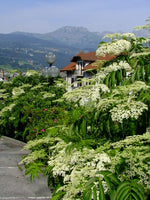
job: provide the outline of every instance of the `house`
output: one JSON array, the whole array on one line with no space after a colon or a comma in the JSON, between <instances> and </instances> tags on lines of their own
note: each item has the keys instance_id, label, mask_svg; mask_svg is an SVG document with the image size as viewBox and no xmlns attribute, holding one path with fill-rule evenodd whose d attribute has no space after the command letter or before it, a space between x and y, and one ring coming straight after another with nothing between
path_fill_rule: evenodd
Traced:
<instances>
[{"instance_id":1,"label":"house","mask_svg":"<svg viewBox=\"0 0 150 200\"><path fill-rule=\"evenodd\" d=\"M76 81L84 77L90 78L95 74L97 73L96 61L98 60L105 61L103 60L108 61L112 60L117 56L107 55L104 57L101 56L99 57L96 56L96 52L92 52L86 53L80 52L80 53L74 56L73 57L70 62L70 64L69 64L59 71L62 73L62 71L65 75L64 76L66 79L66 81L76 87L80 85L78 85L72 84Z\"/></svg>"}]
</instances>

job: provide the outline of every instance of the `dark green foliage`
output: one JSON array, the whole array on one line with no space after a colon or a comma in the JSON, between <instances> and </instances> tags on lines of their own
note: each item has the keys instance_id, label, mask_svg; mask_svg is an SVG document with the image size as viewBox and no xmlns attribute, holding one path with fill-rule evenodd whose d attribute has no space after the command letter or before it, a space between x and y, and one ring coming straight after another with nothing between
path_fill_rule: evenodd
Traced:
<instances>
[{"instance_id":1,"label":"dark green foliage","mask_svg":"<svg viewBox=\"0 0 150 200\"><path fill-rule=\"evenodd\" d=\"M70 102L60 99L66 91L63 87L58 87L56 82L59 78L44 77L36 75L28 77L26 76L19 76L6 84L0 84L0 89L5 89L5 93L7 97L1 95L0 102L0 110L3 110L0 120L0 132L6 135L25 141L36 139L30 148L31 152L25 161L26 165L26 174L30 176L32 181L40 173L44 171L48 178L48 186L54 189L52 200L62 200L67 191L70 186L74 185L72 181L74 177L78 179L75 173L80 174L82 168L83 179L75 184L74 189L76 199L91 200L145 200L145 195L148 192L147 185L140 177L140 166L146 174L147 164L149 160L148 156L143 158L144 153L148 154L147 146L149 145L149 141L142 140L134 146L132 143L135 135L141 135L147 131L150 124L150 89L146 86L150 85L149 73L150 71L149 56L141 54L130 59L126 51L125 54L120 55L112 61L107 61L101 69L103 70L108 66L114 62L127 61L131 66L132 70L127 78L126 66L113 68L110 67L107 72L98 83L96 78L93 78L92 90L96 84L104 83L109 87L103 86L96 94L100 94L100 98L93 96L97 99L91 103L92 99L87 105L81 106L79 98L76 102ZM145 106L139 115L126 115L122 118L122 113L130 112L130 108L128 104L132 107L137 101L141 101L139 105L145 104ZM140 44L136 45L133 39L131 40L132 46L128 54L144 52L144 47ZM11 95L14 87L21 88L23 85L24 92L17 98ZM120 109L116 118L111 116L113 109L118 113L114 108ZM54 167L61 163L62 165L62 172ZM44 97L43 93L49 93L54 95L48 97ZM137 171L131 166L132 160L137 167ZM99 167L107 170L95 173ZM134 173L131 176L127 171L132 168ZM8 108L13 102L16 105L11 109ZM73 161L71 160L72 152L75 156ZM106 158L101 157L101 153L106 154ZM91 152L89 155L81 154L85 152ZM108 161L104 162L100 163L101 158ZM127 136L131 136L130 139L124 140ZM141 83L143 89L139 89L140 87L139 83ZM31 84L24 88L24 84ZM62 160L56 156L63 156ZM139 185L140 180L144 186ZM112 141L120 141L113 144ZM137 160L131 159L137 156ZM68 167L64 164L66 160ZM65 178L69 174L69 179ZM3 111L4 106L7 110ZM146 82L144 84L138 81ZM37 157L33 158L36 153ZM136 107L132 112L136 111ZM62 190L61 186L65 186ZM89 86L89 93L91 92ZM109 170L115 171L113 173Z\"/></svg>"},{"instance_id":2,"label":"dark green foliage","mask_svg":"<svg viewBox=\"0 0 150 200\"><path fill-rule=\"evenodd\" d=\"M12 79L12 82L8 83L2 83L0 89L6 89L5 93L8 93L9 95L6 100L0 99L1 103L1 110L6 106L8 106L12 103L16 104L15 105L11 112L9 110L2 115L1 119L3 122L0 126L1 133L8 136L13 137L20 140L26 141L34 138L42 134L41 130L44 129L44 130L50 126L54 126L59 123L63 123L62 117L64 118L63 112L65 109L65 103L63 108L57 108L57 103L54 103L53 100L61 97L65 91L62 87L58 90L55 84L54 79L50 77L46 78L38 75L28 77L26 76L18 76ZM23 88L25 92L18 97L20 98L13 99L12 95L12 91L14 87L19 87L25 84L30 84L30 87ZM51 93L56 96L44 99L42 92L46 92ZM40 88L32 90L30 88L42 83L47 83ZM57 123L54 122L55 118L57 121ZM12 120L9 120L11 116Z\"/></svg>"},{"instance_id":3,"label":"dark green foliage","mask_svg":"<svg viewBox=\"0 0 150 200\"><path fill-rule=\"evenodd\" d=\"M87 183L85 186L85 189L82 196L83 196L82 199L85 200L128 200L145 200L146 198L144 194L144 190L142 186L139 184L137 180L129 180L122 182L118 179L116 175L108 171L103 171L99 172L104 176L104 181L106 182L108 189L108 195L105 195L104 193L104 189L102 181L97 177L91 178Z\"/></svg>"}]
</instances>

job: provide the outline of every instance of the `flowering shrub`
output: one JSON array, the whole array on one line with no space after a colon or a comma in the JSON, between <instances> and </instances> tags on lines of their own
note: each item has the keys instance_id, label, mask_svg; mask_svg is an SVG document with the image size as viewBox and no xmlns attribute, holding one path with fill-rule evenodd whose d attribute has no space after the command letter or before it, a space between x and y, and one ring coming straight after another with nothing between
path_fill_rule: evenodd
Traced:
<instances>
[{"instance_id":1,"label":"flowering shrub","mask_svg":"<svg viewBox=\"0 0 150 200\"><path fill-rule=\"evenodd\" d=\"M56 104L52 102L55 99L61 97L65 89L59 86L59 89L56 89L57 87L54 82L50 83L47 78L43 79L36 74L28 77L24 76L19 76L10 80L12 81L1 84L1 95L0 102L1 100L0 113L0 129L3 134L20 139L25 141L36 137L46 133L46 128L56 125L56 119L61 121L63 114L63 120L64 118L63 113L62 115L63 105L61 109L57 109L57 105L54 112L53 110ZM47 113L43 112L45 107L47 107Z\"/></svg>"},{"instance_id":2,"label":"flowering shrub","mask_svg":"<svg viewBox=\"0 0 150 200\"><path fill-rule=\"evenodd\" d=\"M86 85L87 80L86 78L81 81L83 85L71 91L66 92L66 83L59 79L39 77L38 75L29 73L26 77L18 77L10 82L4 83L0 85L0 131L7 135L24 140L30 140L25 148L31 151L28 156L23 159L21 163L25 163L26 173L31 175L31 180L40 172L44 171L47 174L49 186L54 188L52 200L67 200L80 199L86 200L113 199L124 200L124 196L129 199L143 200L150 192L150 174L149 161L150 153L149 149L150 141L150 135L149 131L150 123L150 62L149 46L142 45L146 41L142 38L137 38L132 34L108 34L112 42L100 44L96 52L98 56L103 56L107 54L115 55L114 60L110 61L98 62L98 73L89 80L90 85ZM13 98L12 94L16 94L18 98Z\"/></svg>"},{"instance_id":3,"label":"flowering shrub","mask_svg":"<svg viewBox=\"0 0 150 200\"><path fill-rule=\"evenodd\" d=\"M104 43L100 45L96 51L96 55L99 56L104 56L105 58L105 55L120 55L122 53L130 51L131 47L131 43L130 42L123 39L121 39L112 43Z\"/></svg>"},{"instance_id":4,"label":"flowering shrub","mask_svg":"<svg viewBox=\"0 0 150 200\"><path fill-rule=\"evenodd\" d=\"M144 103L137 101L133 101L131 102L127 102L123 104L117 104L117 106L110 110L111 116L113 121L117 121L121 123L122 123L124 119L126 119L133 118L138 119L141 114L142 116L142 114L144 110L148 110L147 104L146 106Z\"/></svg>"},{"instance_id":5,"label":"flowering shrub","mask_svg":"<svg viewBox=\"0 0 150 200\"><path fill-rule=\"evenodd\" d=\"M109 88L106 85L102 84L98 84L96 85L89 85L77 88L72 91L65 93L63 96L64 99L70 102L74 102L75 103L80 102L78 103L82 106L90 106L90 105L94 106L94 104L96 101L101 99L101 93L105 93L109 92Z\"/></svg>"},{"instance_id":6,"label":"flowering shrub","mask_svg":"<svg viewBox=\"0 0 150 200\"><path fill-rule=\"evenodd\" d=\"M34 70L29 70L26 72L26 76L29 77L31 76L38 75L38 74L39 73Z\"/></svg>"},{"instance_id":7,"label":"flowering shrub","mask_svg":"<svg viewBox=\"0 0 150 200\"><path fill-rule=\"evenodd\" d=\"M48 163L47 172L52 175L54 179L59 178L63 178L63 183L61 187L57 190L56 194L65 191L64 195L62 199L65 200L82 199L83 191L86 184L90 178L97 177L101 179L105 194L109 192L109 188L102 174L97 172L108 170L112 172L117 174L120 181L131 180L138 178L139 182L144 186L146 191L150 191L150 177L149 158L150 154L149 150L150 140L150 134L148 131L146 134L128 137L124 140L120 140L119 142L111 143L106 143L102 146L98 147L96 150L84 148L82 151L75 149L69 155L66 151L68 145L63 140L56 138L52 138L46 137L42 139L29 142L24 149L35 149L39 146L44 145L49 146L49 150L47 151L47 147L44 149L38 151L36 150L21 161L27 164L35 160L42 159L45 154L46 151L48 156ZM55 145L54 141L57 142Z\"/></svg>"}]
</instances>

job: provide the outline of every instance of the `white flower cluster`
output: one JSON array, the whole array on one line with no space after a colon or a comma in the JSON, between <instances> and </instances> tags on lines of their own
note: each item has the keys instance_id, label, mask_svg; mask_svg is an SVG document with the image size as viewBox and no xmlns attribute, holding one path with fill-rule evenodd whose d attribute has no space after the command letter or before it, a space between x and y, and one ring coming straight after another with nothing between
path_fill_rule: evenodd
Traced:
<instances>
[{"instance_id":1,"label":"white flower cluster","mask_svg":"<svg viewBox=\"0 0 150 200\"><path fill-rule=\"evenodd\" d=\"M43 96L44 99L49 98L55 97L55 94L50 93L46 92L40 92L44 95Z\"/></svg>"},{"instance_id":2,"label":"white flower cluster","mask_svg":"<svg viewBox=\"0 0 150 200\"><path fill-rule=\"evenodd\" d=\"M0 89L0 94L6 92L6 89Z\"/></svg>"},{"instance_id":3,"label":"white flower cluster","mask_svg":"<svg viewBox=\"0 0 150 200\"><path fill-rule=\"evenodd\" d=\"M115 167L120 164L120 162L123 158L125 162L124 163L124 170L120 175L119 177L122 182L126 179L132 179L136 177L139 177L140 181L144 186L146 189L150 189L150 167L149 163L150 153L149 149L150 141L150 133L145 133L147 134L140 135L130 136L123 140L113 143L110 144L110 154L112 149L113 152L115 148L116 149L117 149L114 156L111 156L111 165L110 170L115 172ZM119 152L118 149L123 149Z\"/></svg>"},{"instance_id":4,"label":"white flower cluster","mask_svg":"<svg viewBox=\"0 0 150 200\"><path fill-rule=\"evenodd\" d=\"M35 85L35 86L31 88L31 90L35 90L39 89L43 87L44 86L40 83L41 84Z\"/></svg>"},{"instance_id":5,"label":"white flower cluster","mask_svg":"<svg viewBox=\"0 0 150 200\"><path fill-rule=\"evenodd\" d=\"M97 104L97 109L100 110L106 111L112 107L113 105L117 103L117 104L122 103L122 99L117 100L119 99L108 98L104 98L100 100Z\"/></svg>"},{"instance_id":6,"label":"white flower cluster","mask_svg":"<svg viewBox=\"0 0 150 200\"><path fill-rule=\"evenodd\" d=\"M12 116L8 118L10 119L8 120L12 121L16 119L16 118Z\"/></svg>"},{"instance_id":7,"label":"white flower cluster","mask_svg":"<svg viewBox=\"0 0 150 200\"><path fill-rule=\"evenodd\" d=\"M120 61L119 63L115 62L106 67L102 67L100 71L96 74L94 78L92 78L93 82L96 81L94 82L102 83L104 79L105 79L109 72L110 74L111 72L120 70L125 69L127 73L128 72L132 72L132 67L125 61Z\"/></svg>"},{"instance_id":8,"label":"white flower cluster","mask_svg":"<svg viewBox=\"0 0 150 200\"><path fill-rule=\"evenodd\" d=\"M110 91L110 90L107 85L103 84L98 84L98 86L101 90L101 92L105 93L109 93Z\"/></svg>"},{"instance_id":9,"label":"white flower cluster","mask_svg":"<svg viewBox=\"0 0 150 200\"><path fill-rule=\"evenodd\" d=\"M6 99L11 95L8 93L3 93L5 94L0 94L0 98L5 99Z\"/></svg>"},{"instance_id":10,"label":"white flower cluster","mask_svg":"<svg viewBox=\"0 0 150 200\"><path fill-rule=\"evenodd\" d=\"M44 149L40 149L42 150L36 150L32 152L19 163L20 164L26 163L27 164L31 163L39 159L44 159L47 155Z\"/></svg>"},{"instance_id":11,"label":"white flower cluster","mask_svg":"<svg viewBox=\"0 0 150 200\"><path fill-rule=\"evenodd\" d=\"M33 148L37 148L38 146L42 146L43 144L46 145L44 144L49 144L50 147L53 143L59 142L58 141L61 142L59 141L63 141L61 139L57 137L53 138L49 137L43 137L40 139L30 140L24 147L25 150L31 150Z\"/></svg>"},{"instance_id":12,"label":"white flower cluster","mask_svg":"<svg viewBox=\"0 0 150 200\"><path fill-rule=\"evenodd\" d=\"M136 38L135 34L131 33L125 33L121 34L119 33L115 33L113 34L107 34L102 38L109 38L113 40L116 39L120 39L121 38L127 40L129 40L130 42L131 39L136 40Z\"/></svg>"},{"instance_id":13,"label":"white flower cluster","mask_svg":"<svg viewBox=\"0 0 150 200\"><path fill-rule=\"evenodd\" d=\"M101 70L101 71L98 72L95 77L96 77L95 80L97 82L103 82L103 81L105 78L107 74L106 72L105 74L105 72Z\"/></svg>"},{"instance_id":14,"label":"white flower cluster","mask_svg":"<svg viewBox=\"0 0 150 200\"><path fill-rule=\"evenodd\" d=\"M126 96L130 96L132 97L136 96L137 93L143 89L145 90L150 89L150 86L146 85L145 82L139 81L135 81L134 83L129 85L123 86L118 86L117 88L112 91L112 95L115 95L115 93L122 94Z\"/></svg>"},{"instance_id":15,"label":"white flower cluster","mask_svg":"<svg viewBox=\"0 0 150 200\"><path fill-rule=\"evenodd\" d=\"M31 76L38 75L38 72L34 70L30 70L26 72L26 76L29 77Z\"/></svg>"},{"instance_id":16,"label":"white flower cluster","mask_svg":"<svg viewBox=\"0 0 150 200\"><path fill-rule=\"evenodd\" d=\"M3 116L3 112L4 113L8 111L12 111L12 110L16 105L17 104L14 103L10 104L10 105L3 108L0 112L0 116Z\"/></svg>"},{"instance_id":17,"label":"white flower cluster","mask_svg":"<svg viewBox=\"0 0 150 200\"><path fill-rule=\"evenodd\" d=\"M20 86L20 88L29 88L33 86L30 84L22 84L24 85Z\"/></svg>"},{"instance_id":18,"label":"white flower cluster","mask_svg":"<svg viewBox=\"0 0 150 200\"><path fill-rule=\"evenodd\" d=\"M148 106L145 104L139 101L133 101L129 102L125 102L124 104L118 104L117 106L110 110L112 120L114 121L118 121L118 122L122 123L124 119L133 118L138 119L141 114L142 116L142 114L144 110L148 110Z\"/></svg>"},{"instance_id":19,"label":"white flower cluster","mask_svg":"<svg viewBox=\"0 0 150 200\"><path fill-rule=\"evenodd\" d=\"M119 142L111 143L111 147L116 148L124 148L126 146L131 146L131 145L135 146L139 146L139 143L143 143L141 144L146 143L146 144L150 143L150 132L148 132L142 135L138 135L130 136L127 137L123 140L117 141Z\"/></svg>"},{"instance_id":20,"label":"white flower cluster","mask_svg":"<svg viewBox=\"0 0 150 200\"><path fill-rule=\"evenodd\" d=\"M106 43L102 44L96 51L96 53L97 57L101 56L105 57L105 55L120 55L120 54L130 50L131 48L131 43L129 41L122 39L114 42L108 43Z\"/></svg>"},{"instance_id":21,"label":"white flower cluster","mask_svg":"<svg viewBox=\"0 0 150 200\"><path fill-rule=\"evenodd\" d=\"M109 73L113 71L116 71L121 69L125 69L127 71L132 71L132 67L125 61L120 61L119 63L115 62L112 64L104 68L102 68L103 71L107 73Z\"/></svg>"},{"instance_id":22,"label":"white flower cluster","mask_svg":"<svg viewBox=\"0 0 150 200\"><path fill-rule=\"evenodd\" d=\"M146 56L150 54L150 51L144 51L146 52L134 53L130 56L130 58L142 56Z\"/></svg>"},{"instance_id":23,"label":"white flower cluster","mask_svg":"<svg viewBox=\"0 0 150 200\"><path fill-rule=\"evenodd\" d=\"M94 85L89 85L77 88L71 91L64 94L63 97L64 98L68 101L72 101L75 102L79 101L80 105L84 106L88 104L93 104L93 106L96 101L101 99L100 91L101 92L105 93L110 92L109 88L104 84L96 84Z\"/></svg>"},{"instance_id":24,"label":"white flower cluster","mask_svg":"<svg viewBox=\"0 0 150 200\"><path fill-rule=\"evenodd\" d=\"M64 200L75 200L77 194L82 193L85 185L89 179L95 177L99 177L102 181L103 186L106 192L108 189L105 182L103 180L103 176L97 171L104 170L108 170L115 173L116 166L119 166L123 157L125 167L119 177L120 180L123 181L128 179L132 179L136 177L140 177L140 180L146 189L150 189L150 169L149 160L150 154L149 150L150 138L150 133L145 134L141 135L130 136L125 139L118 142L110 143L108 142L102 145L95 150L85 148L80 151L76 149L72 150L71 154L66 154L66 147L72 143L66 144L62 139L58 138L45 137L34 141L30 141L26 146L29 147L25 149L36 149L37 145L39 148L42 144L51 146L49 149L49 159L48 164L52 169L53 177L58 175L63 177L64 186L60 187L58 191L65 191L65 195L61 198ZM30 154L24 159L25 163L31 163L35 160L47 157L44 150L41 149Z\"/></svg>"},{"instance_id":25,"label":"white flower cluster","mask_svg":"<svg viewBox=\"0 0 150 200\"><path fill-rule=\"evenodd\" d=\"M131 33L124 33L119 36L123 38L124 39L129 40L133 39L131 40L136 40L136 38L135 34Z\"/></svg>"},{"instance_id":26,"label":"white flower cluster","mask_svg":"<svg viewBox=\"0 0 150 200\"><path fill-rule=\"evenodd\" d=\"M58 88L66 88L67 83L62 81L63 80L58 80L56 81L55 79L55 83Z\"/></svg>"},{"instance_id":27,"label":"white flower cluster","mask_svg":"<svg viewBox=\"0 0 150 200\"><path fill-rule=\"evenodd\" d=\"M70 153L72 154L66 154L65 149L67 145L67 144L60 142L60 144L58 143L56 149L57 147L57 151L54 151L54 155L50 156L50 160L48 161L48 165L52 167L52 171L54 177L58 175L64 177L64 183L66 184L65 186L60 188L59 190L65 190L66 192L65 197L64 195L63 200L70 199L74 199L75 195L79 192L82 192L82 188L79 188L78 186L87 182L88 179L93 177L95 176L100 176L102 179L102 175L101 177L99 173L98 175L95 173L100 170L105 170L105 164L110 164L111 162L110 158L109 157L106 153L100 151L98 152L92 149L89 149L85 148L81 151L75 149Z\"/></svg>"},{"instance_id":28,"label":"white flower cluster","mask_svg":"<svg viewBox=\"0 0 150 200\"><path fill-rule=\"evenodd\" d=\"M23 89L19 87L14 87L12 91L13 98L16 98L22 94L25 93Z\"/></svg>"}]
</instances>

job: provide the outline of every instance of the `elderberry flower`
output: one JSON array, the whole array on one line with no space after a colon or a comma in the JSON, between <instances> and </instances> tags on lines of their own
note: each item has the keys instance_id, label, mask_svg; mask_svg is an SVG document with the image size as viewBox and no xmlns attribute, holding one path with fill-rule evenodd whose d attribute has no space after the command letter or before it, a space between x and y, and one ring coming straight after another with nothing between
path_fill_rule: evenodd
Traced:
<instances>
[{"instance_id":1,"label":"elderberry flower","mask_svg":"<svg viewBox=\"0 0 150 200\"><path fill-rule=\"evenodd\" d=\"M98 48L96 51L96 53L97 57L102 56L104 57L106 55L121 55L119 54L123 53L127 51L128 52L131 48L131 43L129 41L122 39L119 40L114 42L109 43L105 43L103 44L99 47Z\"/></svg>"},{"instance_id":2,"label":"elderberry flower","mask_svg":"<svg viewBox=\"0 0 150 200\"><path fill-rule=\"evenodd\" d=\"M117 106L110 110L111 116L113 121L117 121L121 123L123 122L123 119L133 118L138 119L141 114L142 116L142 114L144 110L148 110L148 109L147 105L139 101L133 102L133 101L131 102L126 102L123 104L118 104Z\"/></svg>"}]
</instances>

